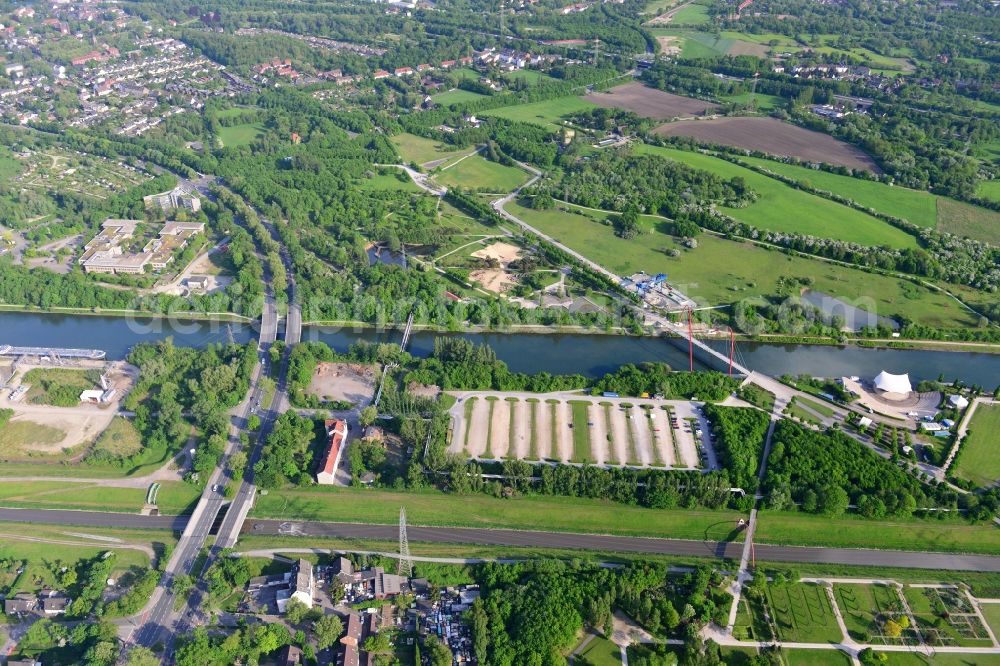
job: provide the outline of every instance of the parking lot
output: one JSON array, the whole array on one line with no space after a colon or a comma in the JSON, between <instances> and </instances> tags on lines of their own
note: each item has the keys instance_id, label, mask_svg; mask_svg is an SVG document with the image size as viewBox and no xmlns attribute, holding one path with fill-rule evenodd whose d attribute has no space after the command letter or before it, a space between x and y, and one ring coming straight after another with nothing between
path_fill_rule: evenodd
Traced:
<instances>
[{"instance_id":1,"label":"parking lot","mask_svg":"<svg viewBox=\"0 0 1000 666\"><path fill-rule=\"evenodd\" d=\"M590 396L566 393L543 394L490 392L455 392L456 402L450 413L452 418L449 451L466 454L471 458L481 460L517 459L600 465L692 469L718 469L707 422L697 402Z\"/></svg>"}]
</instances>

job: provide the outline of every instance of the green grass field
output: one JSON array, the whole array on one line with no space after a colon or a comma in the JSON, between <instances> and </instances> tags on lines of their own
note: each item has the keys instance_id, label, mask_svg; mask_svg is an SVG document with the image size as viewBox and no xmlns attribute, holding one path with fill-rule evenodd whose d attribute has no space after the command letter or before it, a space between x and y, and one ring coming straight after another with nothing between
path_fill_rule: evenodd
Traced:
<instances>
[{"instance_id":1,"label":"green grass field","mask_svg":"<svg viewBox=\"0 0 1000 666\"><path fill-rule=\"evenodd\" d=\"M483 95L475 92L457 88L432 95L431 97L435 104L443 106L464 103L481 99Z\"/></svg>"},{"instance_id":2,"label":"green grass field","mask_svg":"<svg viewBox=\"0 0 1000 666\"><path fill-rule=\"evenodd\" d=\"M110 487L97 483L87 483L54 481L23 481L13 482L0 480L0 505L18 508L76 509L135 513L142 509L146 495L146 488L130 488ZM190 484L178 481L162 483L157 500L161 513L175 515L189 510L200 495L200 489Z\"/></svg>"},{"instance_id":3,"label":"green grass field","mask_svg":"<svg viewBox=\"0 0 1000 666\"><path fill-rule=\"evenodd\" d=\"M375 175L370 178L363 178L355 182L356 187L361 190L381 191L388 190L395 190L411 192L420 192L420 190L406 174L401 170L394 170L384 173Z\"/></svg>"},{"instance_id":4,"label":"green grass field","mask_svg":"<svg viewBox=\"0 0 1000 666\"><path fill-rule=\"evenodd\" d=\"M138 452L142 447L140 434L128 419L116 417L98 439L94 447L94 451L106 453L115 457L128 457Z\"/></svg>"},{"instance_id":5,"label":"green grass field","mask_svg":"<svg viewBox=\"0 0 1000 666\"><path fill-rule=\"evenodd\" d=\"M243 124L219 127L218 136L222 142L224 147L233 148L248 145L264 133L265 129L262 123L256 122L254 123Z\"/></svg>"},{"instance_id":6,"label":"green grass field","mask_svg":"<svg viewBox=\"0 0 1000 666\"><path fill-rule=\"evenodd\" d=\"M800 397L796 397L796 400L800 402L808 408L826 417L832 417L834 413L833 409L829 407L824 403Z\"/></svg>"},{"instance_id":7,"label":"green grass field","mask_svg":"<svg viewBox=\"0 0 1000 666\"><path fill-rule=\"evenodd\" d=\"M683 291L703 305L725 304L764 295L787 294L787 290L778 283L783 278L810 278L814 290L864 305L859 299L871 299L866 308L887 316L899 315L935 327L975 326L978 322L951 298L905 281L800 256L790 256L781 252L703 234L698 237L698 247L693 250L684 249L678 258L670 258L665 251L679 247L671 238L655 230L659 220L645 215L640 221L645 232L628 241L615 236L611 227L601 223L608 215L571 207L572 213L556 209L537 211L511 203L506 210L619 275L627 275L642 270L652 274L663 272Z\"/></svg>"},{"instance_id":8,"label":"green grass field","mask_svg":"<svg viewBox=\"0 0 1000 666\"><path fill-rule=\"evenodd\" d=\"M783 585L770 587L767 594L769 607L780 638L786 641L819 643L823 642L838 643L842 640L842 635L825 589L820 585L804 583L788 583Z\"/></svg>"},{"instance_id":9,"label":"green grass field","mask_svg":"<svg viewBox=\"0 0 1000 666\"><path fill-rule=\"evenodd\" d=\"M588 423L588 411L589 401L570 401L569 404L572 410L573 440L573 453L572 462L584 463L593 462Z\"/></svg>"},{"instance_id":10,"label":"green grass field","mask_svg":"<svg viewBox=\"0 0 1000 666\"><path fill-rule=\"evenodd\" d=\"M672 17L671 24L676 25L691 25L698 26L708 24L710 19L708 12L708 8L704 5L698 4L690 4L676 12Z\"/></svg>"},{"instance_id":11,"label":"green grass field","mask_svg":"<svg viewBox=\"0 0 1000 666\"><path fill-rule=\"evenodd\" d=\"M42 457L46 456L37 447L51 446L60 442L66 437L66 432L54 427L32 421L10 421L0 431L0 455L13 458L32 457ZM49 455L61 455L61 452L55 452Z\"/></svg>"},{"instance_id":12,"label":"green grass field","mask_svg":"<svg viewBox=\"0 0 1000 666\"><path fill-rule=\"evenodd\" d=\"M914 248L918 245L914 237L869 215L834 202L791 187L775 179L718 158L693 152L642 144L637 147L637 151L661 156L712 172L724 178L741 177L760 197L746 208L735 209L722 207L723 211L735 218L762 229L805 234L874 246L886 245L896 248Z\"/></svg>"},{"instance_id":13,"label":"green grass field","mask_svg":"<svg viewBox=\"0 0 1000 666\"><path fill-rule=\"evenodd\" d=\"M755 94L749 93L744 93L737 95L733 95L719 98L723 101L744 105L749 105L753 102L758 110L763 111L770 111L776 108L785 106L787 101L782 98L777 96L759 93Z\"/></svg>"},{"instance_id":14,"label":"green grass field","mask_svg":"<svg viewBox=\"0 0 1000 666\"><path fill-rule=\"evenodd\" d=\"M24 541L9 538L0 543L0 559L12 559L26 562L24 572L10 583L9 594L15 594L19 592L34 593L42 589L62 589L52 569L56 566L74 568L82 561L96 558L111 550L117 554L113 571L115 577L132 567L148 568L150 564L149 556L140 550L116 547L113 543L102 544L96 543L92 546L81 546ZM84 540L63 535L52 537L56 540L67 541L82 541Z\"/></svg>"},{"instance_id":15,"label":"green grass field","mask_svg":"<svg viewBox=\"0 0 1000 666\"><path fill-rule=\"evenodd\" d=\"M955 200L942 197L938 197L938 229L942 231L975 239L996 245L1000 245L1000 212L994 211Z\"/></svg>"},{"instance_id":16,"label":"green grass field","mask_svg":"<svg viewBox=\"0 0 1000 666\"><path fill-rule=\"evenodd\" d=\"M408 163L413 162L417 164L422 164L455 158L471 151L471 148L457 149L447 144L407 133L401 133L390 138L399 152L404 162Z\"/></svg>"},{"instance_id":17,"label":"green grass field","mask_svg":"<svg viewBox=\"0 0 1000 666\"><path fill-rule=\"evenodd\" d=\"M837 650L785 649L781 650L785 660L786 666L848 666L852 663L850 658L844 653Z\"/></svg>"},{"instance_id":18,"label":"green grass field","mask_svg":"<svg viewBox=\"0 0 1000 666\"><path fill-rule=\"evenodd\" d=\"M879 182L845 176L811 168L758 158L742 157L745 162L768 169L773 172L808 184L815 188L853 199L859 204L882 213L906 219L914 224L925 227L935 227L937 223L936 197L927 192L892 186Z\"/></svg>"},{"instance_id":19,"label":"green grass field","mask_svg":"<svg viewBox=\"0 0 1000 666\"><path fill-rule=\"evenodd\" d=\"M996 201L1000 201L1000 180L993 180L989 181L983 181L978 185L976 193L979 197Z\"/></svg>"},{"instance_id":20,"label":"green grass field","mask_svg":"<svg viewBox=\"0 0 1000 666\"><path fill-rule=\"evenodd\" d=\"M527 180L528 176L521 168L507 166L488 160L480 155L473 155L460 161L434 174L434 181L449 188L462 188L483 189L490 192L503 193L512 191Z\"/></svg>"},{"instance_id":21,"label":"green grass field","mask_svg":"<svg viewBox=\"0 0 1000 666\"><path fill-rule=\"evenodd\" d=\"M993 629L994 633L1000 633L1000 604L990 603L992 604L981 604L981 610L984 617L991 628Z\"/></svg>"},{"instance_id":22,"label":"green grass field","mask_svg":"<svg viewBox=\"0 0 1000 666\"><path fill-rule=\"evenodd\" d=\"M887 652L886 666L1000 666L1000 655L992 654L960 654L936 653L933 657L929 657L911 652Z\"/></svg>"},{"instance_id":23,"label":"green grass field","mask_svg":"<svg viewBox=\"0 0 1000 666\"><path fill-rule=\"evenodd\" d=\"M777 33L764 33L758 34L745 32L723 31L720 33L723 38L744 41L756 44L779 47L795 47L799 45L796 40L788 36Z\"/></svg>"},{"instance_id":24,"label":"green grass field","mask_svg":"<svg viewBox=\"0 0 1000 666\"><path fill-rule=\"evenodd\" d=\"M681 48L680 57L686 59L711 58L726 54L733 44L733 40L723 39L716 39L714 35L701 31L672 28L660 28L650 28L651 34L658 36L673 36L677 38L674 44Z\"/></svg>"},{"instance_id":25,"label":"green grass field","mask_svg":"<svg viewBox=\"0 0 1000 666\"><path fill-rule=\"evenodd\" d=\"M771 544L866 548L877 544L879 548L903 550L922 550L940 552L961 552L1000 555L1000 529L990 524L970 524L960 520L951 521L925 520L915 518L887 520L868 520L852 516L833 518L805 513L765 511L760 513L755 539L759 543Z\"/></svg>"},{"instance_id":26,"label":"green grass field","mask_svg":"<svg viewBox=\"0 0 1000 666\"><path fill-rule=\"evenodd\" d=\"M22 170L22 162L12 156L8 150L4 149L0 151L0 183L4 183L9 179L19 174Z\"/></svg>"},{"instance_id":27,"label":"green grass field","mask_svg":"<svg viewBox=\"0 0 1000 666\"><path fill-rule=\"evenodd\" d=\"M963 445L954 474L959 477L973 482L982 487L989 487L1000 478L1000 440L997 435L1000 431L1000 406L979 404L969 425L969 433Z\"/></svg>"},{"instance_id":28,"label":"green grass field","mask_svg":"<svg viewBox=\"0 0 1000 666\"><path fill-rule=\"evenodd\" d=\"M499 499L477 494L460 497L435 491L405 493L364 489L360 490L324 487L273 491L259 498L254 513L260 517L283 518L293 516L297 519L392 524L398 523L400 506L405 506L410 524L467 527L538 529L558 531L645 535L675 538L720 540L730 538L739 514L733 511L679 510L653 510L598 500L562 497L519 497L511 499ZM454 510L460 499L461 511Z\"/></svg>"},{"instance_id":29,"label":"green grass field","mask_svg":"<svg viewBox=\"0 0 1000 666\"><path fill-rule=\"evenodd\" d=\"M505 118L512 120L536 124L548 128L559 127L564 116L596 108L595 105L579 97L573 96L567 96L540 102L498 108L483 112L479 115Z\"/></svg>"},{"instance_id":30,"label":"green grass field","mask_svg":"<svg viewBox=\"0 0 1000 666\"><path fill-rule=\"evenodd\" d=\"M585 662L591 666L619 666L622 664L619 645L602 636L596 635L578 655L587 661Z\"/></svg>"}]
</instances>

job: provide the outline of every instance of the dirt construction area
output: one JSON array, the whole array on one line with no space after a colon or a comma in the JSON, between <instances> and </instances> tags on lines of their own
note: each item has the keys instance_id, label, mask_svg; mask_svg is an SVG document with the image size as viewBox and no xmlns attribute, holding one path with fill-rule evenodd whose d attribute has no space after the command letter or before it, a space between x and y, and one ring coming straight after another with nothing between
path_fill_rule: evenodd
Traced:
<instances>
[{"instance_id":1,"label":"dirt construction area","mask_svg":"<svg viewBox=\"0 0 1000 666\"><path fill-rule=\"evenodd\" d=\"M102 362L83 361L71 366L60 366L59 369L99 369L105 372L108 387L116 390L115 396L106 404L81 403L72 407L59 407L42 404L29 404L21 392L22 378L33 369L51 370L52 366L20 363L6 388L0 389L0 409L11 409L13 414L5 426L0 429L0 458L7 460L44 459L58 454L60 461L65 460L63 453L68 450L75 452L83 445L93 442L109 426L118 410L120 401L131 389L138 374L138 369L123 363L106 364Z\"/></svg>"},{"instance_id":2,"label":"dirt construction area","mask_svg":"<svg viewBox=\"0 0 1000 666\"><path fill-rule=\"evenodd\" d=\"M703 120L680 121L659 126L654 132L666 136L684 136L707 142L766 152L775 155L796 157L800 159L839 165L851 168L880 172L873 159L859 149L825 134L805 129L773 118L751 117L727 117Z\"/></svg>"},{"instance_id":3,"label":"dirt construction area","mask_svg":"<svg viewBox=\"0 0 1000 666\"><path fill-rule=\"evenodd\" d=\"M619 108L631 111L644 118L665 119L702 115L720 108L717 104L688 97L676 95L652 88L636 82L632 82L612 88L606 91L589 94L583 98L599 106L607 108Z\"/></svg>"},{"instance_id":4,"label":"dirt construction area","mask_svg":"<svg viewBox=\"0 0 1000 666\"><path fill-rule=\"evenodd\" d=\"M375 367L370 365L342 363L323 362L318 364L306 393L327 402L345 401L360 405L366 404L373 398L376 380Z\"/></svg>"},{"instance_id":5,"label":"dirt construction area","mask_svg":"<svg viewBox=\"0 0 1000 666\"><path fill-rule=\"evenodd\" d=\"M515 459L598 465L694 469L717 467L709 427L696 402L594 397L567 393L545 394L487 392L452 392L458 400L450 412L452 422L449 451L480 460Z\"/></svg>"}]
</instances>

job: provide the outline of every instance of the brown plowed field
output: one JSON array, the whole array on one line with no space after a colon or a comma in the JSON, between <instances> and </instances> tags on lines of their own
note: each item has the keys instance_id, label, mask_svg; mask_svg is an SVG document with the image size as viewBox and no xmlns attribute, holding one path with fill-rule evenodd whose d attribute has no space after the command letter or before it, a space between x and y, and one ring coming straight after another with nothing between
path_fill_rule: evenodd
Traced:
<instances>
[{"instance_id":1,"label":"brown plowed field","mask_svg":"<svg viewBox=\"0 0 1000 666\"><path fill-rule=\"evenodd\" d=\"M632 82L615 87L603 92L588 94L584 99L599 106L607 108L619 108L631 111L644 118L661 119L696 116L720 108L716 104L702 100L676 95L652 88L636 82Z\"/></svg>"},{"instance_id":2,"label":"brown plowed field","mask_svg":"<svg viewBox=\"0 0 1000 666\"><path fill-rule=\"evenodd\" d=\"M770 154L845 166L851 168L879 172L877 165L868 155L859 149L825 134L805 129L773 118L751 117L726 117L706 120L680 121L663 125L653 131L668 136L687 136L702 141L766 152Z\"/></svg>"}]
</instances>

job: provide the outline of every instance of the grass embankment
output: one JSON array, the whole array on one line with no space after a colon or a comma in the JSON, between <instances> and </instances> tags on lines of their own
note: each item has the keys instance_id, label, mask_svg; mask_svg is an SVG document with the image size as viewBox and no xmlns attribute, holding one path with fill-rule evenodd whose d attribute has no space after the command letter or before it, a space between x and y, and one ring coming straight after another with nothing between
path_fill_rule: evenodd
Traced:
<instances>
[{"instance_id":1,"label":"grass embankment","mask_svg":"<svg viewBox=\"0 0 1000 666\"><path fill-rule=\"evenodd\" d=\"M739 209L720 207L728 215L761 229L790 233L797 233L873 246L885 245L896 248L917 248L916 238L863 212L792 187L778 180L722 159L689 151L646 145L637 146L637 152L657 155L714 173L723 178L742 177L749 187L758 193L759 198L747 207Z\"/></svg>"},{"instance_id":2,"label":"grass embankment","mask_svg":"<svg viewBox=\"0 0 1000 666\"><path fill-rule=\"evenodd\" d=\"M970 524L960 520L944 520L909 518L885 520L869 520L851 516L833 518L805 513L765 511L760 513L755 538L757 543L766 544L856 548L874 548L911 551L960 552L1000 555L1000 529L990 524Z\"/></svg>"},{"instance_id":3,"label":"grass embankment","mask_svg":"<svg viewBox=\"0 0 1000 666\"><path fill-rule=\"evenodd\" d=\"M618 238L611 227L604 223L609 214L571 206L539 212L511 202L506 209L539 230L619 275L627 275L643 270L650 274L662 272L670 275L670 282L702 304L719 305L759 296L790 295L788 284L790 280L808 281L814 290L857 304L864 309L886 316L900 315L919 323L934 327L951 328L957 325L976 326L979 321L950 297L903 279L870 273L854 268L765 248L745 242L733 241L703 233L697 237L697 249L687 249L661 231L663 221L649 216L640 218L642 233L629 240ZM674 259L666 253L678 248L681 254Z\"/></svg>"},{"instance_id":4,"label":"grass embankment","mask_svg":"<svg viewBox=\"0 0 1000 666\"><path fill-rule=\"evenodd\" d=\"M118 512L137 512L143 508L147 488L129 488L111 487L98 483L67 482L58 480L46 481L4 481L0 478L0 506L19 508L60 509L73 509ZM200 489L187 483L177 482L162 482L157 500L161 513L171 515L183 513L190 510L201 494Z\"/></svg>"},{"instance_id":5,"label":"grass embankment","mask_svg":"<svg viewBox=\"0 0 1000 666\"><path fill-rule=\"evenodd\" d=\"M399 508L405 505L410 524L482 528L501 528L649 536L684 539L721 540L730 538L739 514L733 511L689 510L655 510L592 499L536 496L501 499L480 495L457 496L436 491L408 492L323 488L276 490L259 498L253 514L259 517L284 518L292 516L300 520L336 521L381 524L398 524Z\"/></svg>"},{"instance_id":6,"label":"grass embankment","mask_svg":"<svg viewBox=\"0 0 1000 666\"><path fill-rule=\"evenodd\" d=\"M968 434L963 444L954 473L958 477L971 481L980 486L990 486L1000 478L1000 435L1000 405L979 404L968 426Z\"/></svg>"}]
</instances>

